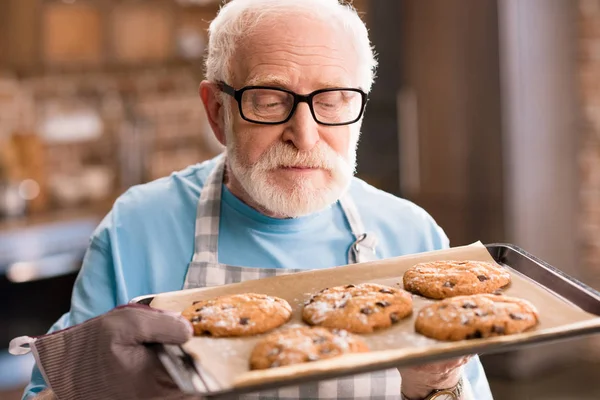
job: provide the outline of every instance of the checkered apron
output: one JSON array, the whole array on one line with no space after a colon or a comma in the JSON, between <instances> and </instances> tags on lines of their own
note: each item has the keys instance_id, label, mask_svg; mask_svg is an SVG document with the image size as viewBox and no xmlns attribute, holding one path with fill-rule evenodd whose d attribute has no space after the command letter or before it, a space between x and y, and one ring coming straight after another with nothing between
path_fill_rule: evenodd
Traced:
<instances>
[{"instance_id":1,"label":"checkered apron","mask_svg":"<svg viewBox=\"0 0 600 400\"><path fill-rule=\"evenodd\" d=\"M218 242L222 186L225 166L225 154L221 154L216 166L209 176L203 189L198 203L195 233L195 251L187 273L184 288L209 287L299 272L299 269L255 268L226 265L218 262ZM267 391L263 391L240 396L239 399L384 399L400 399L400 376L397 368L331 380L314 382ZM352 245L348 253L348 263L354 263L375 260L375 239L373 235L365 232L359 215L353 202L349 196L343 196L340 203L356 241Z\"/></svg>"}]
</instances>

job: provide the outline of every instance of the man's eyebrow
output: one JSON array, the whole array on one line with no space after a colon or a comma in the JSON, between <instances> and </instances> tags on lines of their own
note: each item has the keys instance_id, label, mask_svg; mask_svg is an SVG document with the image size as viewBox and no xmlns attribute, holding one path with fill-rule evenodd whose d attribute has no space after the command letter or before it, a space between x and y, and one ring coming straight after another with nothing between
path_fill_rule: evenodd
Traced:
<instances>
[{"instance_id":1,"label":"man's eyebrow","mask_svg":"<svg viewBox=\"0 0 600 400\"><path fill-rule=\"evenodd\" d=\"M325 88L323 89L330 88L348 88L352 87L352 86L342 83L338 81L322 81L320 82L319 83L319 88Z\"/></svg>"},{"instance_id":2,"label":"man's eyebrow","mask_svg":"<svg viewBox=\"0 0 600 400\"><path fill-rule=\"evenodd\" d=\"M285 88L289 88L290 84L289 79L280 76L272 75L268 75L264 76L257 76L252 78L246 82L246 86L269 86Z\"/></svg>"},{"instance_id":3,"label":"man's eyebrow","mask_svg":"<svg viewBox=\"0 0 600 400\"><path fill-rule=\"evenodd\" d=\"M265 86L278 87L286 89L290 89L291 83L289 79L280 76L272 75L267 75L265 76L257 76L252 78L246 82L245 86ZM341 82L336 82L327 80L319 82L318 89L335 88L346 88L350 86L339 83Z\"/></svg>"}]
</instances>

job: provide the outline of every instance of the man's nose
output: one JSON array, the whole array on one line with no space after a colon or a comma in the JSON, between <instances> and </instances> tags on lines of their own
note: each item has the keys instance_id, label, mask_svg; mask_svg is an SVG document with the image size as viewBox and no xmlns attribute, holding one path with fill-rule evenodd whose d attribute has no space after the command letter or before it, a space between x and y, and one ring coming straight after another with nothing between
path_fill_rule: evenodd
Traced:
<instances>
[{"instance_id":1,"label":"man's nose","mask_svg":"<svg viewBox=\"0 0 600 400\"><path fill-rule=\"evenodd\" d=\"M319 136L318 125L312 115L308 104L304 103L299 103L283 134L283 139L284 141L293 143L296 148L301 151L309 151L317 144L320 139Z\"/></svg>"}]
</instances>

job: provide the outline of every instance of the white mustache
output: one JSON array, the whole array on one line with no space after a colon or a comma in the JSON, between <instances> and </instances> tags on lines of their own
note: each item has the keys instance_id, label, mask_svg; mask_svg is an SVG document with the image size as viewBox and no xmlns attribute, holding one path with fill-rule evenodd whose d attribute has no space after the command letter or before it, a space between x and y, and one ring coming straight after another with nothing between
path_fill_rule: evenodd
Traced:
<instances>
[{"instance_id":1,"label":"white mustache","mask_svg":"<svg viewBox=\"0 0 600 400\"><path fill-rule=\"evenodd\" d=\"M315 148L308 152L300 152L292 146L278 141L276 144L272 146L262 155L255 168L265 171L281 168L317 168L330 171L334 169L339 158L341 159L334 150L324 143L319 143Z\"/></svg>"}]
</instances>

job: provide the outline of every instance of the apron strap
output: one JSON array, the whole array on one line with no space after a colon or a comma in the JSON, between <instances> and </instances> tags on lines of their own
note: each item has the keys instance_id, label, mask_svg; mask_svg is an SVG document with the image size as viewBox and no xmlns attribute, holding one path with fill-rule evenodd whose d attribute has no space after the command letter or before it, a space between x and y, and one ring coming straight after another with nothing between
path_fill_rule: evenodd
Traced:
<instances>
[{"instance_id":1,"label":"apron strap","mask_svg":"<svg viewBox=\"0 0 600 400\"><path fill-rule=\"evenodd\" d=\"M378 258L376 254L377 239L374 233L366 231L354 202L347 191L340 199L339 201L351 229L352 233L355 238L355 242L350 247L348 251L348 264L360 263L377 260Z\"/></svg>"},{"instance_id":2,"label":"apron strap","mask_svg":"<svg viewBox=\"0 0 600 400\"><path fill-rule=\"evenodd\" d=\"M198 202L195 229L195 245L193 259L194 262L205 262L218 263L218 242L221 200L221 195L225 165L225 152L217 157L216 165L209 175L204 186L201 191L200 198Z\"/></svg>"}]
</instances>

